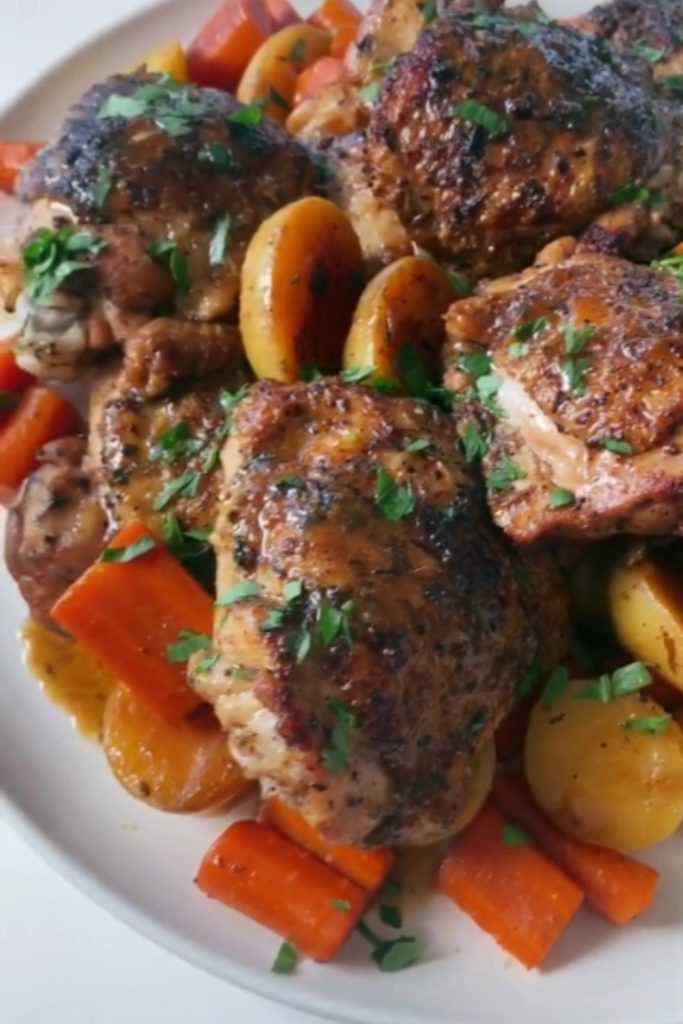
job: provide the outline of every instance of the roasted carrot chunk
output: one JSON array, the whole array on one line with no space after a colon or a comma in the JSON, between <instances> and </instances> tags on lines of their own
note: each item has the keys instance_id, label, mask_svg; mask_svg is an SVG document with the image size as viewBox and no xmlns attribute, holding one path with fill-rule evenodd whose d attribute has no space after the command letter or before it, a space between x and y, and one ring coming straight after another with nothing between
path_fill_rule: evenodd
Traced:
<instances>
[{"instance_id":1,"label":"roasted carrot chunk","mask_svg":"<svg viewBox=\"0 0 683 1024\"><path fill-rule=\"evenodd\" d=\"M344 62L339 58L326 56L321 58L301 72L298 77L294 99L295 106L307 99L313 98L325 87L345 80L347 72Z\"/></svg>"},{"instance_id":2,"label":"roasted carrot chunk","mask_svg":"<svg viewBox=\"0 0 683 1024\"><path fill-rule=\"evenodd\" d=\"M200 700L188 685L183 651L174 652L173 646L186 637L188 650L196 644L209 646L213 620L213 605L210 597L144 525L136 522L124 527L110 543L108 551L125 552L118 561L99 561L74 583L52 609L52 616L59 625L74 636L139 697L149 703L170 721L178 721L199 706Z\"/></svg>"},{"instance_id":3,"label":"roasted carrot chunk","mask_svg":"<svg viewBox=\"0 0 683 1024\"><path fill-rule=\"evenodd\" d=\"M25 391L29 387L36 383L36 378L32 375L18 366L14 353L8 349L0 349L0 392L17 395Z\"/></svg>"},{"instance_id":4,"label":"roasted carrot chunk","mask_svg":"<svg viewBox=\"0 0 683 1024\"><path fill-rule=\"evenodd\" d=\"M394 864L394 856L388 848L366 849L350 845L335 845L328 842L307 822L305 818L279 798L271 798L263 807L263 817L270 825L370 893L376 892L389 876Z\"/></svg>"},{"instance_id":5,"label":"roasted carrot chunk","mask_svg":"<svg viewBox=\"0 0 683 1024\"><path fill-rule=\"evenodd\" d=\"M505 841L510 822L491 804L487 804L478 816L456 840L439 873L439 889L452 900L507 951L529 969L540 966L583 902L583 891L577 883L542 853L536 845L523 842L514 845Z\"/></svg>"},{"instance_id":6,"label":"roasted carrot chunk","mask_svg":"<svg viewBox=\"0 0 683 1024\"><path fill-rule=\"evenodd\" d=\"M241 821L230 826L212 846L202 861L196 881L203 892L237 910L290 941L300 952L316 960L329 961L339 952L360 919L368 901L368 893L265 824L254 821Z\"/></svg>"},{"instance_id":7,"label":"roasted carrot chunk","mask_svg":"<svg viewBox=\"0 0 683 1024\"><path fill-rule=\"evenodd\" d=\"M654 869L607 848L592 845L573 838L558 829L535 803L525 778L503 772L494 781L493 800L503 813L522 826L546 853L582 885L588 902L612 922L623 925L648 909L653 901L659 876Z\"/></svg>"},{"instance_id":8,"label":"roasted carrot chunk","mask_svg":"<svg viewBox=\"0 0 683 1024\"><path fill-rule=\"evenodd\" d=\"M343 57L351 43L355 41L362 18L360 11L348 0L324 0L322 6L310 17L309 21L314 24L331 32L333 39L330 52L332 57Z\"/></svg>"},{"instance_id":9,"label":"roasted carrot chunk","mask_svg":"<svg viewBox=\"0 0 683 1024\"><path fill-rule=\"evenodd\" d=\"M0 427L0 493L9 493L18 487L26 476L37 466L39 450L47 443L78 432L81 427L81 418L73 405L55 391L42 387L31 387L22 394L18 406L7 422Z\"/></svg>"},{"instance_id":10,"label":"roasted carrot chunk","mask_svg":"<svg viewBox=\"0 0 683 1024\"><path fill-rule=\"evenodd\" d=\"M244 71L255 52L271 33L271 22L264 0L226 0L204 26L191 44L187 52L188 75L191 81L200 85L231 91L235 90Z\"/></svg>"},{"instance_id":11,"label":"roasted carrot chunk","mask_svg":"<svg viewBox=\"0 0 683 1024\"><path fill-rule=\"evenodd\" d=\"M45 143L36 142L0 141L0 191L10 192L14 190L20 172L37 154L44 147Z\"/></svg>"},{"instance_id":12,"label":"roasted carrot chunk","mask_svg":"<svg viewBox=\"0 0 683 1024\"><path fill-rule=\"evenodd\" d=\"M272 32L274 33L284 28L302 21L301 17L295 8L286 0L265 0L267 12L270 19Z\"/></svg>"}]
</instances>

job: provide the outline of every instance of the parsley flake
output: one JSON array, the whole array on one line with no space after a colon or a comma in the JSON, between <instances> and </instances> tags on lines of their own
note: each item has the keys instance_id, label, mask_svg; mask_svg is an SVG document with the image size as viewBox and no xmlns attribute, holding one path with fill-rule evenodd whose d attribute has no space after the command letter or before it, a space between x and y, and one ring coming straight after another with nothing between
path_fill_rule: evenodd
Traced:
<instances>
[{"instance_id":1,"label":"parsley flake","mask_svg":"<svg viewBox=\"0 0 683 1024\"><path fill-rule=\"evenodd\" d=\"M641 184L634 182L630 182L623 185L612 194L609 199L609 203L614 206L624 204L634 203L636 202L648 207L656 207L661 205L663 201L660 189L651 189Z\"/></svg>"},{"instance_id":2,"label":"parsley flake","mask_svg":"<svg viewBox=\"0 0 683 1024\"><path fill-rule=\"evenodd\" d=\"M414 512L416 504L415 496L411 488L399 484L383 467L379 466L376 471L376 481L375 500L386 518L393 523L397 523L402 519Z\"/></svg>"},{"instance_id":3,"label":"parsley flake","mask_svg":"<svg viewBox=\"0 0 683 1024\"><path fill-rule=\"evenodd\" d=\"M122 547L107 547L102 553L101 560L106 563L128 563L138 558L156 548L156 542L154 538L150 536L144 536L137 541L129 545Z\"/></svg>"},{"instance_id":4,"label":"parsley flake","mask_svg":"<svg viewBox=\"0 0 683 1024\"><path fill-rule=\"evenodd\" d=\"M365 103L372 104L377 100L380 89L380 82L372 82L361 89L358 94L360 99Z\"/></svg>"},{"instance_id":5,"label":"parsley flake","mask_svg":"<svg viewBox=\"0 0 683 1024\"><path fill-rule=\"evenodd\" d=\"M565 342L565 351L570 356L577 356L581 354L592 338L596 335L598 328L592 324L587 324L580 328L575 327L572 323L568 322L564 324L562 329Z\"/></svg>"},{"instance_id":6,"label":"parsley flake","mask_svg":"<svg viewBox=\"0 0 683 1024\"><path fill-rule=\"evenodd\" d=\"M26 276L26 290L31 300L37 305L46 304L67 279L80 272L92 269L91 259L107 247L107 242L88 231L77 231L69 226L55 231L44 228L37 232L23 249L22 255Z\"/></svg>"},{"instance_id":7,"label":"parsley flake","mask_svg":"<svg viewBox=\"0 0 683 1024\"><path fill-rule=\"evenodd\" d=\"M555 707L558 702L565 694L569 686L570 679L568 669L561 665L554 668L547 680L541 695L541 701L544 707L549 710Z\"/></svg>"},{"instance_id":8,"label":"parsley flake","mask_svg":"<svg viewBox=\"0 0 683 1024\"><path fill-rule=\"evenodd\" d=\"M347 913L351 911L352 907L350 901L343 899L335 899L332 903L333 909L342 912Z\"/></svg>"},{"instance_id":9,"label":"parsley flake","mask_svg":"<svg viewBox=\"0 0 683 1024\"><path fill-rule=\"evenodd\" d=\"M185 254L175 241L168 239L160 239L150 244L147 251L149 256L157 263L164 263L168 266L179 293L185 295L191 291L191 283Z\"/></svg>"},{"instance_id":10,"label":"parsley flake","mask_svg":"<svg viewBox=\"0 0 683 1024\"><path fill-rule=\"evenodd\" d=\"M171 481L162 488L155 498L153 504L153 511L157 512L166 509L177 497L186 497L193 498L197 496L201 483L201 474L197 471L188 471L181 476Z\"/></svg>"},{"instance_id":11,"label":"parsley flake","mask_svg":"<svg viewBox=\"0 0 683 1024\"><path fill-rule=\"evenodd\" d=\"M255 103L244 107L228 116L228 121L232 124L239 127L254 128L262 123L264 115L262 103Z\"/></svg>"},{"instance_id":12,"label":"parsley flake","mask_svg":"<svg viewBox=\"0 0 683 1024\"><path fill-rule=\"evenodd\" d=\"M289 491L304 492L307 486L305 479L301 476L292 474L283 476L275 485L278 491L285 493Z\"/></svg>"},{"instance_id":13,"label":"parsley flake","mask_svg":"<svg viewBox=\"0 0 683 1024\"><path fill-rule=\"evenodd\" d=\"M517 685L516 690L516 694L519 699L524 699L534 694L540 685L543 675L543 669L540 662L534 662Z\"/></svg>"},{"instance_id":14,"label":"parsley flake","mask_svg":"<svg viewBox=\"0 0 683 1024\"><path fill-rule=\"evenodd\" d=\"M563 488L558 488L553 490L549 499L549 508L558 508L571 506L576 503L576 497L573 491Z\"/></svg>"},{"instance_id":15,"label":"parsley flake","mask_svg":"<svg viewBox=\"0 0 683 1024\"><path fill-rule=\"evenodd\" d=\"M647 668L641 662L635 662L620 668L609 674L604 674L580 690L576 695L576 699L587 700L595 700L603 703L607 703L618 698L638 691L650 685L653 677Z\"/></svg>"},{"instance_id":16,"label":"parsley flake","mask_svg":"<svg viewBox=\"0 0 683 1024\"><path fill-rule=\"evenodd\" d=\"M458 360L458 367L471 376L476 380L491 373L492 363L490 356L485 351L475 351L460 356Z\"/></svg>"},{"instance_id":17,"label":"parsley flake","mask_svg":"<svg viewBox=\"0 0 683 1024\"><path fill-rule=\"evenodd\" d=\"M536 334L541 332L550 326L550 321L547 317L543 316L530 321L524 322L515 329L514 336L518 341L526 341Z\"/></svg>"},{"instance_id":18,"label":"parsley flake","mask_svg":"<svg viewBox=\"0 0 683 1024\"><path fill-rule=\"evenodd\" d=\"M212 647L212 643L211 639L208 635L191 630L181 630L177 641L167 646L167 654L168 660L172 663L183 663L188 661L192 655L202 651L211 651Z\"/></svg>"},{"instance_id":19,"label":"parsley flake","mask_svg":"<svg viewBox=\"0 0 683 1024\"><path fill-rule=\"evenodd\" d=\"M472 287L469 281L461 274L454 272L447 273L447 276L452 288L458 298L464 298L470 296L472 293Z\"/></svg>"},{"instance_id":20,"label":"parsley flake","mask_svg":"<svg viewBox=\"0 0 683 1024\"><path fill-rule=\"evenodd\" d=\"M199 152L199 159L212 165L219 170L228 170L232 165L232 155L229 149L225 145L215 142L207 142Z\"/></svg>"},{"instance_id":21,"label":"parsley flake","mask_svg":"<svg viewBox=\"0 0 683 1024\"><path fill-rule=\"evenodd\" d=\"M295 970L299 961L299 954L297 949L292 943L285 941L281 945L271 967L271 972L278 975L291 975Z\"/></svg>"},{"instance_id":22,"label":"parsley flake","mask_svg":"<svg viewBox=\"0 0 683 1024\"><path fill-rule=\"evenodd\" d=\"M487 475L486 480L487 489L494 491L505 491L511 488L513 484L524 479L525 474L521 467L513 459L505 459L500 468Z\"/></svg>"},{"instance_id":23,"label":"parsley flake","mask_svg":"<svg viewBox=\"0 0 683 1024\"><path fill-rule=\"evenodd\" d=\"M460 433L460 443L467 461L473 462L484 457L487 453L489 449L489 440L487 436L482 433L474 422L470 421L464 424Z\"/></svg>"},{"instance_id":24,"label":"parsley flake","mask_svg":"<svg viewBox=\"0 0 683 1024\"><path fill-rule=\"evenodd\" d=\"M358 367L350 367L341 370L339 374L340 379L347 383L360 383L371 377L374 373L374 368Z\"/></svg>"},{"instance_id":25,"label":"parsley flake","mask_svg":"<svg viewBox=\"0 0 683 1024\"><path fill-rule=\"evenodd\" d=\"M354 602L349 600L345 602L338 608L327 601L322 602L318 611L318 634L322 643L326 646L331 646L342 636L349 645L354 641L350 625L350 617L354 610Z\"/></svg>"},{"instance_id":26,"label":"parsley flake","mask_svg":"<svg viewBox=\"0 0 683 1024\"><path fill-rule=\"evenodd\" d=\"M662 62L666 57L665 52L659 48L655 48L649 45L642 40L637 40L632 47L633 52L639 57L650 64L656 64Z\"/></svg>"},{"instance_id":27,"label":"parsley flake","mask_svg":"<svg viewBox=\"0 0 683 1024\"><path fill-rule=\"evenodd\" d=\"M230 215L226 214L217 221L209 246L209 262L212 267L222 266L225 262L227 247L232 226L232 219Z\"/></svg>"},{"instance_id":28,"label":"parsley flake","mask_svg":"<svg viewBox=\"0 0 683 1024\"><path fill-rule=\"evenodd\" d=\"M226 607L236 604L254 600L260 597L262 593L262 586L257 581L251 580L244 580L234 585L224 594L216 600L216 606Z\"/></svg>"},{"instance_id":29,"label":"parsley flake","mask_svg":"<svg viewBox=\"0 0 683 1024\"><path fill-rule=\"evenodd\" d=\"M669 714L658 716L643 716L629 719L623 726L627 731L635 733L644 733L654 736L658 736L664 733L668 728L672 721L672 716Z\"/></svg>"},{"instance_id":30,"label":"parsley flake","mask_svg":"<svg viewBox=\"0 0 683 1024\"><path fill-rule=\"evenodd\" d=\"M380 904L379 909L379 918L383 925L399 930L403 925L401 908L388 904Z\"/></svg>"},{"instance_id":31,"label":"parsley flake","mask_svg":"<svg viewBox=\"0 0 683 1024\"><path fill-rule=\"evenodd\" d=\"M113 184L113 178L111 173L105 165L98 167L96 180L93 187L92 195L94 203L99 210L103 209L105 205Z\"/></svg>"},{"instance_id":32,"label":"parsley flake","mask_svg":"<svg viewBox=\"0 0 683 1024\"><path fill-rule=\"evenodd\" d=\"M627 441L617 438L604 438L599 441L601 447L614 454L623 455L629 455L633 454L633 446Z\"/></svg>"},{"instance_id":33,"label":"parsley flake","mask_svg":"<svg viewBox=\"0 0 683 1024\"><path fill-rule=\"evenodd\" d=\"M429 449L432 445L431 439L425 438L416 438L407 445L405 449L406 453L413 454L421 453Z\"/></svg>"},{"instance_id":34,"label":"parsley flake","mask_svg":"<svg viewBox=\"0 0 683 1024\"><path fill-rule=\"evenodd\" d=\"M332 774L340 774L347 770L349 764L353 733L356 723L356 715L351 707L339 698L331 698L326 702L335 723L329 734L327 741L322 753L323 763Z\"/></svg>"},{"instance_id":35,"label":"parsley flake","mask_svg":"<svg viewBox=\"0 0 683 1024\"><path fill-rule=\"evenodd\" d=\"M296 64L300 64L305 59L307 47L306 41L303 38L298 40L292 47L289 53L288 58L290 61Z\"/></svg>"},{"instance_id":36,"label":"parsley flake","mask_svg":"<svg viewBox=\"0 0 683 1024\"><path fill-rule=\"evenodd\" d=\"M530 845L532 842L531 838L523 828L515 824L506 823L502 826L501 833L502 842L504 846L513 848L523 846Z\"/></svg>"},{"instance_id":37,"label":"parsley flake","mask_svg":"<svg viewBox=\"0 0 683 1024\"><path fill-rule=\"evenodd\" d=\"M437 0L425 0L421 8L421 12L423 21L428 24L435 20L438 14L438 9Z\"/></svg>"},{"instance_id":38,"label":"parsley flake","mask_svg":"<svg viewBox=\"0 0 683 1024\"><path fill-rule=\"evenodd\" d=\"M464 100L455 105L454 112L457 116L470 123L485 130L489 137L494 138L511 133L511 127L507 120L487 106L475 100Z\"/></svg>"}]
</instances>

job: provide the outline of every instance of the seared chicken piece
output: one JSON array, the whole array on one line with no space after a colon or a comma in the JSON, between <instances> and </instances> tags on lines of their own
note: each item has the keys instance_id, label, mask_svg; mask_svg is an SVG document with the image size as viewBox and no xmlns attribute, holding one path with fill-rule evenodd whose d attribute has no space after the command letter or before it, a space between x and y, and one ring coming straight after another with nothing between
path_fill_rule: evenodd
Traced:
<instances>
[{"instance_id":1,"label":"seared chicken piece","mask_svg":"<svg viewBox=\"0 0 683 1024\"><path fill-rule=\"evenodd\" d=\"M517 543L527 544L546 537L589 539L616 533L680 534L683 511L683 307L679 280L663 270L633 264L611 256L578 254L529 269L517 276L480 285L475 296L455 303L447 315L446 384L467 395L460 408L460 429L473 456L489 448L484 458L489 504L496 523Z\"/></svg>"},{"instance_id":2,"label":"seared chicken piece","mask_svg":"<svg viewBox=\"0 0 683 1024\"><path fill-rule=\"evenodd\" d=\"M608 4L597 6L587 14L576 19L575 23L585 31L598 34L608 39L618 49L638 57L647 63L655 77L664 84L668 75L683 73L683 5L675 0L614 0ZM674 85L676 95L681 96L681 82Z\"/></svg>"},{"instance_id":3,"label":"seared chicken piece","mask_svg":"<svg viewBox=\"0 0 683 1024\"><path fill-rule=\"evenodd\" d=\"M46 376L76 375L98 352L118 341L130 342L152 320L157 331L182 331L187 350L204 343L206 325L212 325L214 349L223 345L231 361L234 330L225 324L235 317L241 265L247 243L260 223L279 207L313 191L316 172L304 149L255 107L246 108L228 93L170 82L162 78L139 73L114 77L90 89L69 115L59 139L42 152L21 180L21 197L36 204L44 225L56 230L66 226L56 262L48 268L52 277L70 259L92 268L67 274L54 297L36 301L20 344L22 363ZM70 226L92 233L95 243L81 248L67 237ZM69 336L62 345L66 329L63 311L54 324L49 316L56 303L69 306ZM44 282L46 271L39 269L28 274Z\"/></svg>"},{"instance_id":4,"label":"seared chicken piece","mask_svg":"<svg viewBox=\"0 0 683 1024\"><path fill-rule=\"evenodd\" d=\"M29 477L15 503L9 512L5 536L5 556L8 569L16 581L34 619L54 628L49 612L56 601L68 588L98 557L103 547L107 523L105 514L98 500L89 475L83 467L86 444L84 437L73 437L51 443L43 449L40 466Z\"/></svg>"},{"instance_id":5,"label":"seared chicken piece","mask_svg":"<svg viewBox=\"0 0 683 1024\"><path fill-rule=\"evenodd\" d=\"M311 384L283 387L262 381L239 407L223 457L225 489L213 538L218 560L218 607L214 633L216 658L199 658L193 667L193 683L227 728L232 752L248 776L259 779L264 795L279 793L331 839L347 841L429 843L453 829L463 805L473 764L512 700L515 687L539 652L539 637L549 640L542 654L553 664L563 651L565 616L562 598L535 619L518 572L523 565L491 527L477 487L458 451L455 424L450 416L411 399L390 398L328 378Z\"/></svg>"},{"instance_id":6,"label":"seared chicken piece","mask_svg":"<svg viewBox=\"0 0 683 1024\"><path fill-rule=\"evenodd\" d=\"M570 26L554 24L529 9L496 13L449 8L440 18L425 27L411 51L399 57L384 78L364 133L343 141L338 150L340 169L336 195L348 210L371 258L387 260L418 247L469 270L474 278L524 267L541 245L558 236L582 231L613 205L624 186L646 182L672 160L674 109L655 89L649 71L640 59L617 53L609 43ZM656 211L656 247L670 243L670 234L660 237L659 228L680 192L674 179L662 182L662 207ZM366 222L379 212L388 220L388 232L380 224L374 234ZM649 216L643 230L651 230Z\"/></svg>"},{"instance_id":7,"label":"seared chicken piece","mask_svg":"<svg viewBox=\"0 0 683 1024\"><path fill-rule=\"evenodd\" d=\"M161 535L168 515L173 514L186 530L208 530L214 523L220 486L219 453L223 438L227 435L233 406L244 391L231 392L237 375L207 377L175 389L171 395L152 399L129 387L125 369L102 380L92 390L90 412L89 465L112 528L118 528L133 520L142 520Z\"/></svg>"}]
</instances>

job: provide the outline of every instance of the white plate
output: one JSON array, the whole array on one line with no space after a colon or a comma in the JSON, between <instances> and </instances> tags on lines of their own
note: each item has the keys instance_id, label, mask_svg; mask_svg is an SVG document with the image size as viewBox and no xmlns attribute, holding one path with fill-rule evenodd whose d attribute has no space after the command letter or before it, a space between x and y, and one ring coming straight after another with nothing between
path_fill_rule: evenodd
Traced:
<instances>
[{"instance_id":1,"label":"white plate","mask_svg":"<svg viewBox=\"0 0 683 1024\"><path fill-rule=\"evenodd\" d=\"M333 1018L368 1024L589 1024L678 1024L683 1018L683 844L681 837L656 850L650 860L663 872L656 906L643 920L621 931L585 912L561 940L546 970L529 975L445 900L435 897L409 915L408 928L426 938L428 953L424 964L396 975L381 975L369 960L367 945L354 936L339 964L324 967L305 962L294 977L278 978L268 971L280 940L247 920L204 898L191 883L201 856L226 823L221 817L183 818L161 814L133 801L115 783L98 748L75 736L68 718L44 697L23 666L17 635L25 611L7 574L0 567L0 774L17 825L62 874L96 901L159 944L202 967L270 998ZM48 73L0 118L0 137L41 138L51 132L71 101L91 83L131 63L155 42L174 37L189 38L214 6L215 0L175 0L157 6L102 36ZM547 6L554 13L572 14L581 2Z\"/></svg>"}]
</instances>

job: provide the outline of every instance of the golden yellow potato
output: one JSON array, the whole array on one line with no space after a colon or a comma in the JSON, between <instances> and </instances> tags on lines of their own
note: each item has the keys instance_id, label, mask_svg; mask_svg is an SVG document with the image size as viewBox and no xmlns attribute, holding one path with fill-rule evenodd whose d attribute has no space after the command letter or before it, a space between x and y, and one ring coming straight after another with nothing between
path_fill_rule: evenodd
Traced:
<instances>
[{"instance_id":1,"label":"golden yellow potato","mask_svg":"<svg viewBox=\"0 0 683 1024\"><path fill-rule=\"evenodd\" d=\"M492 788L496 762L495 743L491 740L486 744L478 758L472 772L468 797L460 817L453 832L460 832L465 829L480 811Z\"/></svg>"},{"instance_id":2,"label":"golden yellow potato","mask_svg":"<svg viewBox=\"0 0 683 1024\"><path fill-rule=\"evenodd\" d=\"M226 737L212 712L203 708L191 720L174 725L159 716L125 686L119 683L110 696L104 712L103 743L108 761L118 781L132 795L157 808L171 812L198 812L226 804L247 790L249 785L228 752Z\"/></svg>"},{"instance_id":3,"label":"golden yellow potato","mask_svg":"<svg viewBox=\"0 0 683 1024\"><path fill-rule=\"evenodd\" d=\"M303 21L282 29L264 42L255 53L244 72L237 89L237 98L246 105L268 100L264 108L267 115L284 124L292 107L299 73L306 67L329 53L332 38L330 34Z\"/></svg>"},{"instance_id":4,"label":"golden yellow potato","mask_svg":"<svg viewBox=\"0 0 683 1024\"><path fill-rule=\"evenodd\" d=\"M427 366L435 366L444 340L444 314L456 297L447 275L436 263L424 257L408 256L398 260L379 273L366 287L357 306L343 355L344 368L374 368L376 376L401 381L402 377L398 363L401 352L407 345L413 346Z\"/></svg>"},{"instance_id":5,"label":"golden yellow potato","mask_svg":"<svg viewBox=\"0 0 683 1024\"><path fill-rule=\"evenodd\" d=\"M681 585L680 568L668 552L647 552L630 565L628 556L622 559L610 575L608 586L608 599L614 630L621 644L640 660L647 664L671 684L683 690L683 589Z\"/></svg>"},{"instance_id":6,"label":"golden yellow potato","mask_svg":"<svg viewBox=\"0 0 683 1024\"><path fill-rule=\"evenodd\" d=\"M177 81L182 82L188 82L188 74L186 57L182 45L177 41L169 41L154 47L140 62L136 63L134 70L144 68L151 73L169 75Z\"/></svg>"},{"instance_id":7,"label":"golden yellow potato","mask_svg":"<svg viewBox=\"0 0 683 1024\"><path fill-rule=\"evenodd\" d=\"M362 257L359 241L345 214L330 201L317 197L308 197L285 206L263 222L249 244L242 269L240 308L240 325L246 355L257 376L285 382L297 381L304 367L316 366L328 370L336 370L340 366L341 353L359 291L362 271Z\"/></svg>"},{"instance_id":8,"label":"golden yellow potato","mask_svg":"<svg viewBox=\"0 0 683 1024\"><path fill-rule=\"evenodd\" d=\"M669 837L683 821L683 731L656 703L636 692L603 703L576 697L591 681L573 681L563 696L549 709L540 700L532 713L525 744L525 772L536 800L560 827L581 839L624 852L646 848Z\"/></svg>"}]
</instances>

